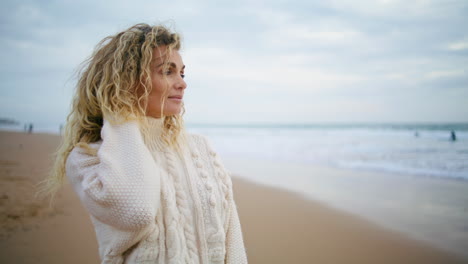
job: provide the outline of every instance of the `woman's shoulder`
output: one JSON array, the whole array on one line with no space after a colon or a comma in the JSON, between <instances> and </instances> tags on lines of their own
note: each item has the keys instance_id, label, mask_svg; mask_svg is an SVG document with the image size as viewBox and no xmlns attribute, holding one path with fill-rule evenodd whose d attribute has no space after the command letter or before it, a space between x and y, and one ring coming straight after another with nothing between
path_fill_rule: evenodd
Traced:
<instances>
[{"instance_id":1,"label":"woman's shoulder","mask_svg":"<svg viewBox=\"0 0 468 264\"><path fill-rule=\"evenodd\" d=\"M77 143L73 148L70 153L70 155L77 156L96 156L99 149L102 143L102 139L98 141L89 143L81 142Z\"/></svg>"},{"instance_id":2,"label":"woman's shoulder","mask_svg":"<svg viewBox=\"0 0 468 264\"><path fill-rule=\"evenodd\" d=\"M97 159L97 153L102 143L102 140L91 143L87 143L81 142L76 145L70 152L67 158L66 165L66 170L76 169L85 165L92 164L96 163Z\"/></svg>"},{"instance_id":3,"label":"woman's shoulder","mask_svg":"<svg viewBox=\"0 0 468 264\"><path fill-rule=\"evenodd\" d=\"M205 149L210 152L214 152L212 147L210 141L207 136L197 133L187 133L189 140L195 144L198 148L202 148Z\"/></svg>"},{"instance_id":4,"label":"woman's shoulder","mask_svg":"<svg viewBox=\"0 0 468 264\"><path fill-rule=\"evenodd\" d=\"M206 141L206 136L203 135L198 133L188 132L187 131L187 135L190 140L193 141L199 142Z\"/></svg>"}]
</instances>

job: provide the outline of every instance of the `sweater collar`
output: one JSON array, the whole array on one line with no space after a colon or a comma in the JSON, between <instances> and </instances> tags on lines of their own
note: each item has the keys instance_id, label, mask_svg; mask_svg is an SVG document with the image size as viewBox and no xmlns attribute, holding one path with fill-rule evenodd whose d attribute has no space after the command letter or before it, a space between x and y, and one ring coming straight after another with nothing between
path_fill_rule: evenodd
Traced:
<instances>
[{"instance_id":1,"label":"sweater collar","mask_svg":"<svg viewBox=\"0 0 468 264\"><path fill-rule=\"evenodd\" d=\"M145 116L142 121L142 127L141 131L145 144L151 152L156 151L164 152L168 151L169 146L163 141L163 135L165 131L164 122L164 118L156 118ZM179 136L179 141L182 147L188 146L188 136L184 127Z\"/></svg>"},{"instance_id":2,"label":"sweater collar","mask_svg":"<svg viewBox=\"0 0 468 264\"><path fill-rule=\"evenodd\" d=\"M165 147L162 137L164 130L164 118L156 118L145 116L142 121L142 127L141 131L143 136L144 141L148 148L152 151L159 150L163 150Z\"/></svg>"}]
</instances>

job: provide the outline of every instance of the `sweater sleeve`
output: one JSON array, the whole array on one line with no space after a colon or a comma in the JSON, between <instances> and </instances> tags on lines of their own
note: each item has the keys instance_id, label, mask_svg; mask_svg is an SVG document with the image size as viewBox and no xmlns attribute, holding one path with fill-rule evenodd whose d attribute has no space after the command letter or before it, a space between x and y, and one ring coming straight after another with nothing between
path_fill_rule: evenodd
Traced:
<instances>
[{"instance_id":1,"label":"sweater sleeve","mask_svg":"<svg viewBox=\"0 0 468 264\"><path fill-rule=\"evenodd\" d=\"M148 226L153 223L160 203L160 172L151 154L144 143L137 121L128 121L122 124L112 124L105 119L101 132L102 142L95 155L85 149L77 146L71 151L66 164L66 173L73 188L78 195L82 203L91 215L103 223L124 231L136 231Z\"/></svg>"},{"instance_id":2,"label":"sweater sleeve","mask_svg":"<svg viewBox=\"0 0 468 264\"><path fill-rule=\"evenodd\" d=\"M230 203L230 209L231 213L230 215L226 239L226 264L248 264L247 259L240 222L235 201L232 199Z\"/></svg>"}]
</instances>

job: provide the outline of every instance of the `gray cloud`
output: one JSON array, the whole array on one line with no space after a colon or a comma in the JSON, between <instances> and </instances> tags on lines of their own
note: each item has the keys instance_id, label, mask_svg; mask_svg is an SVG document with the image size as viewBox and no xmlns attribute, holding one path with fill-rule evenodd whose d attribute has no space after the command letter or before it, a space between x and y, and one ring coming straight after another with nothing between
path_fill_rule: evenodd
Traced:
<instances>
[{"instance_id":1,"label":"gray cloud","mask_svg":"<svg viewBox=\"0 0 468 264\"><path fill-rule=\"evenodd\" d=\"M184 40L183 56L187 67L187 121L192 122L312 122L356 120L374 122L397 121L468 121L468 106L459 97L468 95L468 33L463 29L468 20L468 3L464 1L441 2L437 1L304 1L292 3L284 1L231 2L225 5L209 1L190 3L179 1L166 2L142 1L79 1L6 1L0 13L1 92L2 96L0 110L5 117L53 123L62 123L67 113L74 83L73 72L101 39L138 22L152 23L174 21L176 30L182 33Z\"/></svg>"}]
</instances>

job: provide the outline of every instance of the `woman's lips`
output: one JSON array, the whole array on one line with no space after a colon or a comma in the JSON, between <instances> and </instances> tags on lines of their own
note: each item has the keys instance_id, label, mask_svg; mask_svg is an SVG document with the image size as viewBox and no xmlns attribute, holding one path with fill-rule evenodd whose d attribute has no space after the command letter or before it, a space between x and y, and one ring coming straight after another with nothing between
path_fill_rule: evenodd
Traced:
<instances>
[{"instance_id":1,"label":"woman's lips","mask_svg":"<svg viewBox=\"0 0 468 264\"><path fill-rule=\"evenodd\" d=\"M175 96L173 97L169 97L169 99L176 101L182 101L182 97L180 96Z\"/></svg>"}]
</instances>

